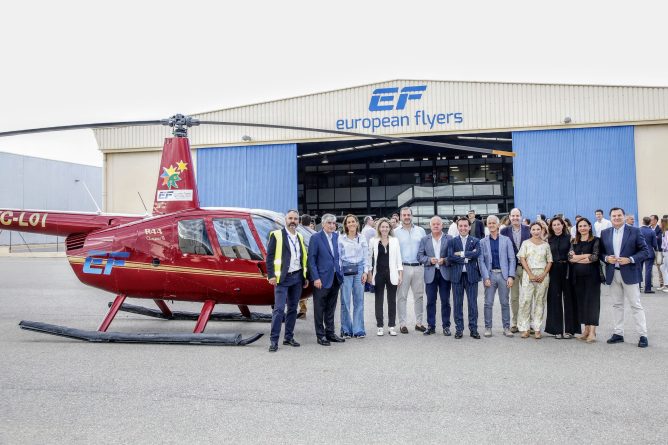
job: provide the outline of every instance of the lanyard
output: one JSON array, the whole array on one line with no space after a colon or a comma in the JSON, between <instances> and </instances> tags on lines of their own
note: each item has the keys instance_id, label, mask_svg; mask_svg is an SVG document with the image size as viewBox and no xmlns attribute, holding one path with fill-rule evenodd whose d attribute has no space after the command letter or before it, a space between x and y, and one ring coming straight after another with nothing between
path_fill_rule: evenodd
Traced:
<instances>
[{"instance_id":1,"label":"lanyard","mask_svg":"<svg viewBox=\"0 0 668 445\"><path fill-rule=\"evenodd\" d=\"M300 258L300 255L301 253L299 249L297 249L297 246L290 235L291 234L288 234L288 238L290 243L293 247L295 251L297 258Z\"/></svg>"}]
</instances>

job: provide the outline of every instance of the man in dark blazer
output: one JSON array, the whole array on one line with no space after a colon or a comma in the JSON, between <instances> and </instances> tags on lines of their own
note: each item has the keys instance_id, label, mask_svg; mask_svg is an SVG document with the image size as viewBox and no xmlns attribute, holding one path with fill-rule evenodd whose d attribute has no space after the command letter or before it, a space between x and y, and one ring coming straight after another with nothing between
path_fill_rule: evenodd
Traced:
<instances>
[{"instance_id":1,"label":"man in dark blazer","mask_svg":"<svg viewBox=\"0 0 668 445\"><path fill-rule=\"evenodd\" d=\"M451 311L450 296L451 284L446 260L448 245L453 239L444 233L442 219L438 216L433 216L430 221L431 233L420 240L418 251L418 260L424 267L424 279L427 297L427 329L422 335L430 335L435 333L436 319L436 305L437 295L440 294L441 300L441 315L444 336L450 336L450 315Z\"/></svg>"},{"instance_id":2,"label":"man in dark blazer","mask_svg":"<svg viewBox=\"0 0 668 445\"><path fill-rule=\"evenodd\" d=\"M293 337L294 328L297 316L297 305L303 289L308 286L307 273L307 254L303 237L296 230L299 219L299 215L296 210L288 210L285 219L285 228L270 232L266 260L268 282L274 286L275 299L272 314L270 343L269 352L276 352L278 348L278 343L286 305L284 345L299 347L300 345Z\"/></svg>"},{"instance_id":3,"label":"man in dark blazer","mask_svg":"<svg viewBox=\"0 0 668 445\"><path fill-rule=\"evenodd\" d=\"M331 342L344 342L345 340L335 334L334 315L338 298L338 293L343 277L340 266L338 248L338 233L336 233L336 216L329 214L324 214L321 221L322 230L312 236L309 243L308 256L308 265L310 276L314 286L313 296L315 328L318 344L325 346L330 346Z\"/></svg>"},{"instance_id":4,"label":"man in dark blazer","mask_svg":"<svg viewBox=\"0 0 668 445\"><path fill-rule=\"evenodd\" d=\"M654 265L655 253L658 249L656 236L656 232L649 227L651 221L650 217L643 217L642 223L644 224L640 228L641 233L647 245L649 254L648 258L642 262L642 267L644 270L644 275L645 293L650 294L656 293L651 289L652 285L652 269Z\"/></svg>"},{"instance_id":5,"label":"man in dark blazer","mask_svg":"<svg viewBox=\"0 0 668 445\"><path fill-rule=\"evenodd\" d=\"M640 301L640 290L638 286L640 281L639 268L643 261L649 257L648 247L639 229L625 224L625 215L623 209L616 207L610 210L610 217L613 227L603 230L601 234L601 257L606 264L606 283L610 288L610 293L613 301L614 325L613 333L607 343L611 344L624 342L624 299L628 300L635 323L636 329L640 337L638 347L644 348L648 346L645 312Z\"/></svg>"},{"instance_id":6,"label":"man in dark blazer","mask_svg":"<svg viewBox=\"0 0 668 445\"><path fill-rule=\"evenodd\" d=\"M463 317L463 305L464 291L467 296L468 314L470 335L475 339L480 339L477 327L478 312L477 303L478 284L481 280L481 276L479 263L480 257L479 240L473 236L469 236L470 228L469 220L464 218L459 220L457 224L459 236L454 237L448 244L447 262L450 267L450 278L452 282L454 299L454 317L456 330L455 339L461 339L463 335L464 324Z\"/></svg>"},{"instance_id":7,"label":"man in dark blazer","mask_svg":"<svg viewBox=\"0 0 668 445\"><path fill-rule=\"evenodd\" d=\"M471 209L468 213L468 217L471 227L470 234L480 240L485 236L484 226L482 220L476 218L475 210Z\"/></svg>"},{"instance_id":8,"label":"man in dark blazer","mask_svg":"<svg viewBox=\"0 0 668 445\"><path fill-rule=\"evenodd\" d=\"M500 230L501 235L508 237L512 242L513 251L516 256L523 242L531 237L530 231L529 227L522 224L522 214L521 210L517 208L513 208L509 214L511 225ZM522 276L524 272L520 262L517 262L514 281L511 290L510 307L511 305L511 333L518 333L517 322L517 317L519 306L519 295Z\"/></svg>"}]
</instances>

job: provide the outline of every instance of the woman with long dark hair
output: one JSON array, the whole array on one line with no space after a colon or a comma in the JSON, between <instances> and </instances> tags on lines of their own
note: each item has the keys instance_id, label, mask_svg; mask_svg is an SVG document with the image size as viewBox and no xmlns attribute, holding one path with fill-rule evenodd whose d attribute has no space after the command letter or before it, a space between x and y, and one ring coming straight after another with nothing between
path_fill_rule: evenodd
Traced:
<instances>
[{"instance_id":1,"label":"woman with long dark hair","mask_svg":"<svg viewBox=\"0 0 668 445\"><path fill-rule=\"evenodd\" d=\"M545 332L554 335L558 339L569 339L581 332L577 312L577 302L573 294L572 285L568 278L569 266L569 253L571 249L571 237L567 226L561 217L553 217L549 225L549 243L553 259L553 264L549 274L550 278L547 299L547 312Z\"/></svg>"},{"instance_id":2,"label":"woman with long dark hair","mask_svg":"<svg viewBox=\"0 0 668 445\"><path fill-rule=\"evenodd\" d=\"M596 341L596 327L599 323L600 305L601 272L599 263L600 239L593 235L591 222L586 218L582 218L577 224L577 232L568 256L572 266L571 271L571 278L577 303L579 320L585 327L583 335L577 338L591 344Z\"/></svg>"}]
</instances>

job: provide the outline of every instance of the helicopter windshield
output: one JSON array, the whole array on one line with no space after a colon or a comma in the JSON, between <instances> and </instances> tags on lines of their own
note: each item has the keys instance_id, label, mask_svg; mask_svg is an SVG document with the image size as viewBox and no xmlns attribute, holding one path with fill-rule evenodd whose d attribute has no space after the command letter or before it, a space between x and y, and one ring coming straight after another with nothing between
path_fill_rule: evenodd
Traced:
<instances>
[{"instance_id":1,"label":"helicopter windshield","mask_svg":"<svg viewBox=\"0 0 668 445\"><path fill-rule=\"evenodd\" d=\"M270 219L264 216L256 215L252 215L253 222L266 252L267 248L270 231L284 228L284 224L280 223L275 220ZM315 232L308 228L298 224L297 231L302 234L306 246L308 247L310 238Z\"/></svg>"}]
</instances>

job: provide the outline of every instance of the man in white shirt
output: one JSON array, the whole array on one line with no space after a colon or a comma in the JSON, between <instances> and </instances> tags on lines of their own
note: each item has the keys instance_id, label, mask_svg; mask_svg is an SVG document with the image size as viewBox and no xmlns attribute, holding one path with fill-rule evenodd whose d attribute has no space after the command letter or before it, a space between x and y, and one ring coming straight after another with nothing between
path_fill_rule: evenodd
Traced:
<instances>
[{"instance_id":1,"label":"man in white shirt","mask_svg":"<svg viewBox=\"0 0 668 445\"><path fill-rule=\"evenodd\" d=\"M593 230L595 236L600 238L601 232L605 229L612 227L612 223L608 220L603 217L603 210L599 209L595 211L595 216L596 220L594 224Z\"/></svg>"},{"instance_id":2,"label":"man in white shirt","mask_svg":"<svg viewBox=\"0 0 668 445\"><path fill-rule=\"evenodd\" d=\"M457 222L459 218L458 216L453 216L453 221L450 226L449 226L447 235L448 235L454 238L455 237L459 235L458 227L457 226Z\"/></svg>"},{"instance_id":3,"label":"man in white shirt","mask_svg":"<svg viewBox=\"0 0 668 445\"><path fill-rule=\"evenodd\" d=\"M418 251L421 240L427 235L423 228L414 225L412 221L412 211L410 207L405 207L400 210L401 225L393 231L399 242L403 268L403 280L397 291L397 306L399 318L400 332L408 335L407 320L407 305L408 291L412 290L414 301L414 307L416 320L415 331L426 332L423 322L424 271L423 265L418 261Z\"/></svg>"}]
</instances>

